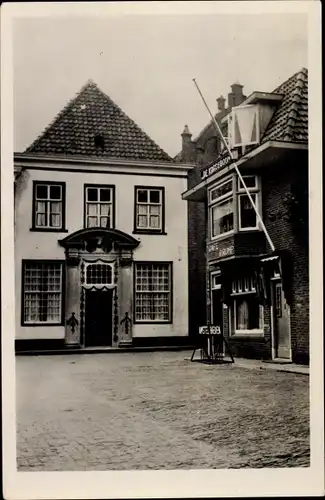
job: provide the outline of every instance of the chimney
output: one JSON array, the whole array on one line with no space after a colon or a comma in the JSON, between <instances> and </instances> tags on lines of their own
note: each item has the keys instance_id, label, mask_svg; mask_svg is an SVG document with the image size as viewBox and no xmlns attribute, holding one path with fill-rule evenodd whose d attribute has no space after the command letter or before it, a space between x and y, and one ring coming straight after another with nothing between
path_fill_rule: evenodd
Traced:
<instances>
[{"instance_id":1,"label":"chimney","mask_svg":"<svg viewBox=\"0 0 325 500\"><path fill-rule=\"evenodd\" d=\"M220 111L224 111L225 109L225 103L226 99L221 95L218 99L217 97L218 110Z\"/></svg>"},{"instance_id":2,"label":"chimney","mask_svg":"<svg viewBox=\"0 0 325 500\"><path fill-rule=\"evenodd\" d=\"M192 134L191 134L187 125L185 125L183 132L181 135L182 137L182 157L183 161L188 162L190 162L194 160L194 145L191 140Z\"/></svg>"},{"instance_id":3,"label":"chimney","mask_svg":"<svg viewBox=\"0 0 325 500\"><path fill-rule=\"evenodd\" d=\"M243 87L244 86L237 82L230 86L232 87L231 88L232 92L228 94L228 103L229 107L238 106L246 99L246 97L243 93Z\"/></svg>"}]
</instances>

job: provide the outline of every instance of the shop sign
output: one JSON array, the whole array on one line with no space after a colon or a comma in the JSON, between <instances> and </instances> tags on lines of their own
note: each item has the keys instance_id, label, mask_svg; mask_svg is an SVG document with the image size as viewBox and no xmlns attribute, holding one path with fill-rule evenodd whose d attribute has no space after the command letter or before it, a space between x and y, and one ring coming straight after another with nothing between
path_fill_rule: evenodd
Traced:
<instances>
[{"instance_id":1,"label":"shop sign","mask_svg":"<svg viewBox=\"0 0 325 500\"><path fill-rule=\"evenodd\" d=\"M201 171L201 175L202 179L204 179L221 170L232 162L232 158L230 157L228 152L226 150L226 153L223 153L213 165L209 167L204 169Z\"/></svg>"},{"instance_id":2,"label":"shop sign","mask_svg":"<svg viewBox=\"0 0 325 500\"><path fill-rule=\"evenodd\" d=\"M220 242L218 245L218 242L213 242L208 245L208 260L213 260L222 258L233 255L234 253L234 245L232 244L227 245L229 246L220 246Z\"/></svg>"}]
</instances>

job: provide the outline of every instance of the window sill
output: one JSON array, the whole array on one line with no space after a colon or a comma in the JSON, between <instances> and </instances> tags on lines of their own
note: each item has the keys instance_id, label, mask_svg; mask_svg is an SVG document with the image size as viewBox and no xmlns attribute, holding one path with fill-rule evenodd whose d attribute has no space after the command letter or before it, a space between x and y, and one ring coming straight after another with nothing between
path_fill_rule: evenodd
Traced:
<instances>
[{"instance_id":1,"label":"window sill","mask_svg":"<svg viewBox=\"0 0 325 500\"><path fill-rule=\"evenodd\" d=\"M232 230L228 232L218 236L212 237L210 238L210 242L222 241L223 240L228 238L236 233L236 231Z\"/></svg>"},{"instance_id":2,"label":"window sill","mask_svg":"<svg viewBox=\"0 0 325 500\"><path fill-rule=\"evenodd\" d=\"M132 234L140 234L157 235L167 235L167 233L163 231L157 231L148 229L146 230L134 230L133 229Z\"/></svg>"},{"instance_id":3,"label":"window sill","mask_svg":"<svg viewBox=\"0 0 325 500\"><path fill-rule=\"evenodd\" d=\"M173 321L141 321L136 320L135 319L134 324L139 324L146 325L144 324L153 325L166 325L173 324Z\"/></svg>"},{"instance_id":4,"label":"window sill","mask_svg":"<svg viewBox=\"0 0 325 500\"><path fill-rule=\"evenodd\" d=\"M50 232L59 233L57 232L66 233L70 231L67 229L62 228L58 229L54 228L43 228L31 227L30 230L32 232Z\"/></svg>"},{"instance_id":5,"label":"window sill","mask_svg":"<svg viewBox=\"0 0 325 500\"><path fill-rule=\"evenodd\" d=\"M245 232L249 233L254 232L259 232L263 231L258 227L254 227L256 228L239 228L238 234L239 233L245 233Z\"/></svg>"},{"instance_id":6,"label":"window sill","mask_svg":"<svg viewBox=\"0 0 325 500\"><path fill-rule=\"evenodd\" d=\"M264 338L264 331L262 330L239 330L234 333L230 335L230 338L248 338L252 339L252 338L256 339L256 338L260 339Z\"/></svg>"}]
</instances>

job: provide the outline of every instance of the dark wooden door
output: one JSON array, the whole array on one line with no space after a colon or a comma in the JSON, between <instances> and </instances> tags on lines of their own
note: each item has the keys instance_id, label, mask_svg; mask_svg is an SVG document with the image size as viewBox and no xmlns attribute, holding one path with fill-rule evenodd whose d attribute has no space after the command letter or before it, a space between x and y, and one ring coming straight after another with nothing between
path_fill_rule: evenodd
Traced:
<instances>
[{"instance_id":1,"label":"dark wooden door","mask_svg":"<svg viewBox=\"0 0 325 500\"><path fill-rule=\"evenodd\" d=\"M89 291L88 289L86 293L85 310L85 346L112 346L112 290L95 290Z\"/></svg>"}]
</instances>

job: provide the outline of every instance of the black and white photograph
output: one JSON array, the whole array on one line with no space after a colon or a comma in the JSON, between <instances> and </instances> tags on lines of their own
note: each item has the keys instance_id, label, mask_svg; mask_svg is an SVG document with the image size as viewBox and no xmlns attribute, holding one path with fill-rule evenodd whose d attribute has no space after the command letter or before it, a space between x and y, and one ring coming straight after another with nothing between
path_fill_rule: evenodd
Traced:
<instances>
[{"instance_id":1,"label":"black and white photograph","mask_svg":"<svg viewBox=\"0 0 325 500\"><path fill-rule=\"evenodd\" d=\"M3 372L3 457L5 498L97 498L258 496L324 493L322 338L322 212L320 6L317 2L215 2L82 2L6 4L2 11L2 100L2 332Z\"/></svg>"}]
</instances>

